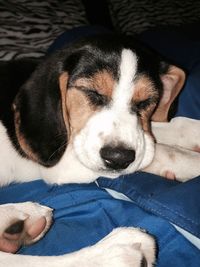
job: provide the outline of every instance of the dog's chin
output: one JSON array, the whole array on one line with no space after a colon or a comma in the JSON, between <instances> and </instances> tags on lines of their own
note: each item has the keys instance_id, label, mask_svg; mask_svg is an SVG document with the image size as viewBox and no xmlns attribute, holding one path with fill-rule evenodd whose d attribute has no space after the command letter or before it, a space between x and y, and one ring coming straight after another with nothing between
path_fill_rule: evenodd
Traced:
<instances>
[{"instance_id":1,"label":"dog's chin","mask_svg":"<svg viewBox=\"0 0 200 267\"><path fill-rule=\"evenodd\" d=\"M132 171L130 171L128 167L127 169L120 170L116 170L104 169L99 170L100 176L112 179L118 178L119 176L126 175L136 172L138 170Z\"/></svg>"}]
</instances>

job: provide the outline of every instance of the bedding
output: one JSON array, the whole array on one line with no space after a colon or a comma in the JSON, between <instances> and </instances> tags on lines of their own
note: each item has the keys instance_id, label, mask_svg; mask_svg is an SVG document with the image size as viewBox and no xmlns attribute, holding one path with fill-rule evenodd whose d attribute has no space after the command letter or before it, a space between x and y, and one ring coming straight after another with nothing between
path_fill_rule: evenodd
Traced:
<instances>
[{"instance_id":1,"label":"bedding","mask_svg":"<svg viewBox=\"0 0 200 267\"><path fill-rule=\"evenodd\" d=\"M197 0L190 0L186 1L178 0L167 0L169 1L162 0L158 1L140 0L108 0L109 8L113 24L116 30L123 32L127 34L131 34L140 33L151 28L158 26L170 26L168 25L179 26L185 24L190 24L195 22L200 19L200 2Z\"/></svg>"},{"instance_id":2,"label":"bedding","mask_svg":"<svg viewBox=\"0 0 200 267\"><path fill-rule=\"evenodd\" d=\"M179 267L177 266L186 267L190 266L195 267L200 267L200 251L171 225L168 218L165 219L160 216L155 215L154 209L158 210L158 203L149 211L144 205L137 205L146 199L146 207L150 199L156 200L156 195L159 204L159 195L164 197L169 188L172 197L178 190L178 185L159 177L147 176L136 174L136 176L123 177L113 182L107 179L100 179L98 182L101 187L94 183L79 185L75 184L60 186L46 184L40 180L32 182L20 184L13 184L7 187L0 189L0 203L33 200L54 208L54 223L52 227L42 240L29 247L23 247L17 252L21 254L40 255L59 255L67 252L71 252L81 248L95 243L107 234L114 228L120 226L133 226L140 227L157 237L159 249L157 267ZM102 186L111 187L126 194L133 199L134 202L114 198L103 189ZM193 204L191 199L188 209ZM195 183L196 188L200 183ZM198 206L198 211L195 207L196 212L200 211ZM192 198L195 202L198 199ZM189 218L190 214L186 216Z\"/></svg>"},{"instance_id":3,"label":"bedding","mask_svg":"<svg viewBox=\"0 0 200 267\"><path fill-rule=\"evenodd\" d=\"M21 254L40 255L59 255L67 252L71 252L81 248L95 243L107 234L114 228L121 226L132 226L144 228L151 234L155 236L158 242L159 251L157 265L159 267L178 266L185 267L187 266L200 267L200 250L197 248L200 236L200 198L198 189L200 186L200 176L194 179L185 183L167 180L161 177L149 174L141 173L136 173L113 180L102 177L98 179L97 183L78 185L73 184L60 186L46 184L41 180L26 183L20 184L12 184L6 187L0 188L0 204L11 202L36 201L44 205L49 206L54 209L54 223L52 227L45 237L37 243L28 247L23 247L17 252ZM200 95L199 87L200 79L199 73L200 69L200 64L199 49L193 49L195 42L195 47L199 47L199 41L191 42L183 42L183 39L176 34L177 39L174 43L168 42L169 46L165 47L166 40L159 37L161 33L153 37L148 33L139 37L144 41L162 53L175 61L187 69L189 73L186 85L179 98L179 104L176 116L181 115L191 117L200 118L200 107L199 103ZM177 226L196 237L198 243L192 243L177 230ZM72 30L68 39L63 40L55 47L51 47L51 51L58 48L66 41L73 41L74 31ZM110 189L123 195L122 199L114 197L104 189ZM77 36L82 34L80 28ZM193 51L186 55L185 51ZM183 49L178 49L180 44ZM189 100L192 105L187 105ZM156 43L156 39L161 41ZM186 105L181 105L185 101ZM171 38L169 34L168 39Z\"/></svg>"},{"instance_id":4,"label":"bedding","mask_svg":"<svg viewBox=\"0 0 200 267\"><path fill-rule=\"evenodd\" d=\"M20 0L16 1L10 0L0 1L0 60L8 60L27 57L30 58L41 57L45 55L47 49L56 37L64 31L71 29L71 28L88 24L84 8L82 4L81 0L65 0L59 1L55 0L41 1L36 1Z\"/></svg>"}]
</instances>

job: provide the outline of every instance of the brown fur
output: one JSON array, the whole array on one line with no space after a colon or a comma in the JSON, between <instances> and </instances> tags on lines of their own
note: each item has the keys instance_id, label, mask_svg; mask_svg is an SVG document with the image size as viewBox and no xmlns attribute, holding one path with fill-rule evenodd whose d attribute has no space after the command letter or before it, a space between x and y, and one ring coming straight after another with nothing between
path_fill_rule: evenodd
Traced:
<instances>
[{"instance_id":1,"label":"brown fur","mask_svg":"<svg viewBox=\"0 0 200 267\"><path fill-rule=\"evenodd\" d=\"M114 81L111 75L106 71L96 73L93 77L87 78L81 78L76 80L70 87L67 92L65 97L62 92L62 96L66 98L66 100L62 101L66 107L67 111L63 109L63 112L67 112L68 115L64 116L66 117L68 116L71 134L71 138L79 132L84 127L88 120L99 108L91 105L87 97L82 90L87 89L92 89L96 90L100 94L105 95L111 98L114 86Z\"/></svg>"},{"instance_id":2,"label":"brown fur","mask_svg":"<svg viewBox=\"0 0 200 267\"><path fill-rule=\"evenodd\" d=\"M137 103L138 102L143 101L149 98L149 97L153 97L158 98L158 94L156 90L155 91L154 86L151 81L147 76L142 76L136 81L133 98L133 102ZM147 132L150 132L150 125L149 120L155 108L155 104L153 102L152 104L142 111L141 110L141 114L140 119L143 130Z\"/></svg>"},{"instance_id":3,"label":"brown fur","mask_svg":"<svg viewBox=\"0 0 200 267\"><path fill-rule=\"evenodd\" d=\"M37 154L33 152L31 148L28 144L25 137L24 136L21 132L20 129L20 125L21 121L20 116L20 112L17 110L16 109L15 105L13 105L13 109L15 110L14 116L15 124L15 129L17 138L20 145L23 150L29 158L36 162L38 162L38 158Z\"/></svg>"},{"instance_id":4,"label":"brown fur","mask_svg":"<svg viewBox=\"0 0 200 267\"><path fill-rule=\"evenodd\" d=\"M111 98L115 82L111 74L104 70L103 71L95 73L93 77L87 78L81 78L76 80L73 86L79 88L93 89L97 91L100 94L105 95Z\"/></svg>"},{"instance_id":5,"label":"brown fur","mask_svg":"<svg viewBox=\"0 0 200 267\"><path fill-rule=\"evenodd\" d=\"M66 104L67 102L67 108L71 133L71 138L73 138L76 134L80 132L80 131L85 125L90 117L94 114L95 110L93 106L89 104L89 102L87 98L81 91L75 89L75 88L71 88L73 89L68 90Z\"/></svg>"},{"instance_id":6,"label":"brown fur","mask_svg":"<svg viewBox=\"0 0 200 267\"><path fill-rule=\"evenodd\" d=\"M68 79L68 75L65 71L65 73L62 73L59 78L59 83L61 96L62 110L64 121L67 129L68 137L69 139L70 134L70 130L69 123L67 107L67 85Z\"/></svg>"}]
</instances>

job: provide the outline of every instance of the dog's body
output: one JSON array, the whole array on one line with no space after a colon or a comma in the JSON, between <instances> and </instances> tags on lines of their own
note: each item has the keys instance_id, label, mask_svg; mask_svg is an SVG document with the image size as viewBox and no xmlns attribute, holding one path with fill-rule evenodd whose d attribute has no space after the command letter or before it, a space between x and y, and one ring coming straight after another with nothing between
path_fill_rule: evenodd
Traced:
<instances>
[{"instance_id":1,"label":"dog's body","mask_svg":"<svg viewBox=\"0 0 200 267\"><path fill-rule=\"evenodd\" d=\"M0 184L4 185L14 181L21 182L42 178L49 183L91 182L100 176L114 178L120 175L142 170L158 174L172 179L185 180L197 176L200 172L200 167L198 163L200 159L198 134L200 130L200 121L176 118L169 123L166 122L169 109L171 104L183 86L185 78L184 71L163 61L151 51L145 48L131 38L111 36L89 38L85 41L80 41L58 52L36 68L31 77L17 92L17 88L9 99L6 93L2 99L4 104L1 110L0 137L1 152L0 159ZM147 266L151 266L155 259L155 245L152 238L139 230L131 228L116 230L94 246L66 256L52 258L11 255L0 253L0 266L12 266L14 261L15 266L77 266L81 264L85 266ZM9 206L16 213L8 215L0 227L1 233L0 248L5 251L17 251L18 245L12 239L13 235L18 234L18 240L28 243L35 242L47 231L51 220L51 210L32 203L23 203ZM183 161L190 164L190 168L182 169ZM10 209L3 205L0 209L0 213ZM190 131L191 140L187 140L186 131ZM13 220L20 230L13 230ZM150 124L151 118L159 123L153 123L152 130ZM35 226L31 229L29 225L34 222ZM100 250L112 249L107 253ZM23 227L19 227L21 221L23 221ZM157 140L156 149L154 139ZM120 254L120 259L115 255Z\"/></svg>"}]
</instances>

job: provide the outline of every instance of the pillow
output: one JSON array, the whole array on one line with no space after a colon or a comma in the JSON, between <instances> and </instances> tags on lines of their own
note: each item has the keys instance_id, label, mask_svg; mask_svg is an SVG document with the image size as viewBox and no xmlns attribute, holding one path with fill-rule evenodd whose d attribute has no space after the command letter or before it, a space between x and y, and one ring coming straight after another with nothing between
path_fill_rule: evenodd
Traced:
<instances>
[{"instance_id":1,"label":"pillow","mask_svg":"<svg viewBox=\"0 0 200 267\"><path fill-rule=\"evenodd\" d=\"M109 4L109 7L113 23L116 29L125 33L130 34L139 33L145 30L155 26L168 25L179 25L187 23L192 23L200 19L200 1L196 0L190 0L186 1L178 0L162 0L158 1L148 0L108 0Z\"/></svg>"},{"instance_id":2,"label":"pillow","mask_svg":"<svg viewBox=\"0 0 200 267\"><path fill-rule=\"evenodd\" d=\"M15 1L7 0L9 1L0 1L0 36L1 40L0 45L0 60L7 60L25 57L40 57L44 55L47 49L56 37L66 30L78 26L85 25L88 23L86 17L84 8L82 4L81 0L71 0L61 1L55 0L43 1L18 1L16 5Z\"/></svg>"}]
</instances>

